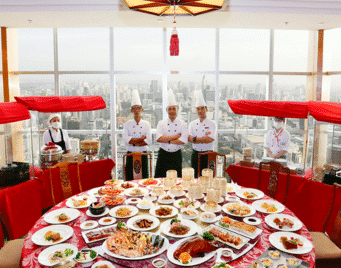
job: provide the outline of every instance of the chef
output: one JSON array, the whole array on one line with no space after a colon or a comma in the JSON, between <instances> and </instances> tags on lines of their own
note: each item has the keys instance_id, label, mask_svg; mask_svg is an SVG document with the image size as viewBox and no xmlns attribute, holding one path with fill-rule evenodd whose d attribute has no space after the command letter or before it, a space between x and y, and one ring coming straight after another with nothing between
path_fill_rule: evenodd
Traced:
<instances>
[{"instance_id":1,"label":"chef","mask_svg":"<svg viewBox=\"0 0 341 268\"><path fill-rule=\"evenodd\" d=\"M198 175L198 154L213 150L213 143L216 138L216 123L212 120L207 117L207 113L208 109L201 90L198 90L196 96L196 103L195 105L197 114L199 118L191 122L189 126L189 134L188 141L193 143L193 149L191 159L191 165L194 170L195 177L199 176ZM200 159L200 176L202 170L208 166L208 160L207 156L202 156Z\"/></svg>"},{"instance_id":2,"label":"chef","mask_svg":"<svg viewBox=\"0 0 341 268\"><path fill-rule=\"evenodd\" d=\"M178 119L177 116L179 108L176 102L174 94L171 88L168 92L168 104L167 108L168 118L159 122L157 126L156 139L160 144L160 149L159 149L155 172L155 178L166 177L166 172L169 170L176 170L179 177L182 177L182 158L181 145L188 143L188 131L186 123L182 120Z\"/></svg>"},{"instance_id":3,"label":"chef","mask_svg":"<svg viewBox=\"0 0 341 268\"><path fill-rule=\"evenodd\" d=\"M143 110L140 99L139 95L138 90L133 90L132 95L131 109L131 113L133 113L134 118L124 123L123 137L127 150L127 154L134 152L142 152L147 153L148 147L152 142L151 129L150 123L148 121L142 120L142 114ZM126 163L126 180L133 180L133 157L128 157ZM142 156L142 178L149 178L148 165L148 156Z\"/></svg>"},{"instance_id":4,"label":"chef","mask_svg":"<svg viewBox=\"0 0 341 268\"><path fill-rule=\"evenodd\" d=\"M290 144L290 133L286 130L284 128L285 118L275 117L274 124L274 129L268 131L265 138L264 147L266 150L268 156L277 159L279 158L286 159L287 154L289 150Z\"/></svg>"},{"instance_id":5,"label":"chef","mask_svg":"<svg viewBox=\"0 0 341 268\"><path fill-rule=\"evenodd\" d=\"M60 146L63 150L63 154L68 153L70 153L71 149L71 145L70 143L68 134L66 130L61 129L61 118L60 114L56 113L49 115L48 122L49 126L49 128L43 135L43 141L45 145L51 142L55 144Z\"/></svg>"}]
</instances>

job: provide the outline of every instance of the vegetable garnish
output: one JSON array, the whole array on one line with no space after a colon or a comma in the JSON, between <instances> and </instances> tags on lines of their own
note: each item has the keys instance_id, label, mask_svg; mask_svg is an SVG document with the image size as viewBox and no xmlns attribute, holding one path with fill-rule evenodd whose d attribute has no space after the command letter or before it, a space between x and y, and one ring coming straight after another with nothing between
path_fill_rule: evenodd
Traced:
<instances>
[{"instance_id":1,"label":"vegetable garnish","mask_svg":"<svg viewBox=\"0 0 341 268\"><path fill-rule=\"evenodd\" d=\"M206 232L203 234L203 238L207 240L214 240L214 238L213 234L209 233L210 232Z\"/></svg>"},{"instance_id":2,"label":"vegetable garnish","mask_svg":"<svg viewBox=\"0 0 341 268\"><path fill-rule=\"evenodd\" d=\"M120 221L119 221L117 225L117 228L122 229L120 228L125 227L125 223L124 223Z\"/></svg>"}]
</instances>

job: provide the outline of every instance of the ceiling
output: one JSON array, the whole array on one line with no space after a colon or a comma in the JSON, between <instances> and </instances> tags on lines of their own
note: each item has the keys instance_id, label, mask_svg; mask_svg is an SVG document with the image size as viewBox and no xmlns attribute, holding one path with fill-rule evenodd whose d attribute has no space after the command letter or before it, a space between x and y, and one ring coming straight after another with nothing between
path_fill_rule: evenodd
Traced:
<instances>
[{"instance_id":1,"label":"ceiling","mask_svg":"<svg viewBox=\"0 0 341 268\"><path fill-rule=\"evenodd\" d=\"M19 0L0 0L0 26L12 28L35 28L94 27L172 27L173 17L160 17L127 10L124 3L119 0L38 0L33 1ZM248 28L271 29L294 29L311 30L341 28L341 0L330 1L326 0L226 0L225 6L222 10L193 17L177 17L177 28Z\"/></svg>"}]
</instances>

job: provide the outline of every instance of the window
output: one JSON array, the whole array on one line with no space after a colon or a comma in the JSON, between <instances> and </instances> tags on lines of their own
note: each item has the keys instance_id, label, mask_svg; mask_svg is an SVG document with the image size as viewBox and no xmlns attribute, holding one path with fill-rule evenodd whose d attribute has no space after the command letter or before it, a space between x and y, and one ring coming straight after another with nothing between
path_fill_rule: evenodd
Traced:
<instances>
[{"instance_id":1,"label":"window","mask_svg":"<svg viewBox=\"0 0 341 268\"><path fill-rule=\"evenodd\" d=\"M50 96L55 95L55 89L54 76L52 75L19 75L20 95L21 96Z\"/></svg>"},{"instance_id":2,"label":"window","mask_svg":"<svg viewBox=\"0 0 341 268\"><path fill-rule=\"evenodd\" d=\"M338 29L328 30L324 32L324 42L323 67L323 71L341 71L341 50L340 46L341 38L341 28Z\"/></svg>"},{"instance_id":3,"label":"window","mask_svg":"<svg viewBox=\"0 0 341 268\"><path fill-rule=\"evenodd\" d=\"M302 75L302 76L295 75L290 76L286 75L275 75L274 77L272 99L278 101L305 101L306 99L306 90L307 76Z\"/></svg>"}]
</instances>

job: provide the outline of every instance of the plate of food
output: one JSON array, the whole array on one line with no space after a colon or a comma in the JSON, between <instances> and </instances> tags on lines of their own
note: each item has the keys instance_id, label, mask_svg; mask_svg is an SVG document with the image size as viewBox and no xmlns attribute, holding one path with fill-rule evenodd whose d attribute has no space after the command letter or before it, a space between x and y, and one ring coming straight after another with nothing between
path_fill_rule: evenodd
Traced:
<instances>
[{"instance_id":1,"label":"plate of food","mask_svg":"<svg viewBox=\"0 0 341 268\"><path fill-rule=\"evenodd\" d=\"M106 183L103 184L108 185L119 185L122 181L115 179L111 179L104 182Z\"/></svg>"},{"instance_id":2,"label":"plate of food","mask_svg":"<svg viewBox=\"0 0 341 268\"><path fill-rule=\"evenodd\" d=\"M80 212L78 209L70 208L63 208L55 210L54 210L48 213L44 216L44 220L48 223L53 224L57 224L66 223L74 220L80 216Z\"/></svg>"},{"instance_id":3,"label":"plate of food","mask_svg":"<svg viewBox=\"0 0 341 268\"><path fill-rule=\"evenodd\" d=\"M60 263L67 260L71 260L75 257L78 252L78 250L76 246L71 244L63 243L64 244L60 244L48 247L41 252L38 257L38 261L41 265L48 266L52 266Z\"/></svg>"},{"instance_id":4,"label":"plate of food","mask_svg":"<svg viewBox=\"0 0 341 268\"><path fill-rule=\"evenodd\" d=\"M178 209L172 206L166 205L161 205L163 206L158 206L152 207L149 211L149 213L153 216L160 218L168 218L176 216L178 213Z\"/></svg>"},{"instance_id":5,"label":"plate of food","mask_svg":"<svg viewBox=\"0 0 341 268\"><path fill-rule=\"evenodd\" d=\"M87 244L103 240L111 236L111 234L115 233L118 227L124 227L125 225L124 223L120 222L119 223L114 225L97 228L93 230L85 231L81 233L84 240Z\"/></svg>"},{"instance_id":6,"label":"plate of food","mask_svg":"<svg viewBox=\"0 0 341 268\"><path fill-rule=\"evenodd\" d=\"M226 263L219 263L221 264L217 264L210 268L233 268L233 267Z\"/></svg>"},{"instance_id":7,"label":"plate of food","mask_svg":"<svg viewBox=\"0 0 341 268\"><path fill-rule=\"evenodd\" d=\"M207 202L206 203L201 205L200 208L202 211L207 212L211 212L215 213L220 212L222 207L215 202L211 201Z\"/></svg>"},{"instance_id":8,"label":"plate of food","mask_svg":"<svg viewBox=\"0 0 341 268\"><path fill-rule=\"evenodd\" d=\"M113 266L113 264L108 261L99 261L97 262L90 267L93 268L115 268L115 266Z\"/></svg>"},{"instance_id":9,"label":"plate of food","mask_svg":"<svg viewBox=\"0 0 341 268\"><path fill-rule=\"evenodd\" d=\"M213 236L215 240L217 240L233 248L238 249L242 248L250 239L247 238L241 235L231 232L230 231L218 226L211 225L203 230L202 231L204 236L202 237L208 236L206 237Z\"/></svg>"},{"instance_id":10,"label":"plate of food","mask_svg":"<svg viewBox=\"0 0 341 268\"><path fill-rule=\"evenodd\" d=\"M139 209L134 206L128 205L122 205L111 209L109 213L110 215L111 216L117 218L128 218L134 216L138 213Z\"/></svg>"},{"instance_id":11,"label":"plate of food","mask_svg":"<svg viewBox=\"0 0 341 268\"><path fill-rule=\"evenodd\" d=\"M125 200L125 197L121 195L107 195L101 198L101 199L105 204L109 206L122 204Z\"/></svg>"},{"instance_id":12,"label":"plate of food","mask_svg":"<svg viewBox=\"0 0 341 268\"><path fill-rule=\"evenodd\" d=\"M134 182L128 181L124 182L122 182L119 186L124 189L138 188L138 184Z\"/></svg>"},{"instance_id":13,"label":"plate of food","mask_svg":"<svg viewBox=\"0 0 341 268\"><path fill-rule=\"evenodd\" d=\"M92 202L96 202L97 200L97 198L93 196L77 196L69 198L66 202L66 206L67 206L71 208L85 208L89 206Z\"/></svg>"},{"instance_id":14,"label":"plate of food","mask_svg":"<svg viewBox=\"0 0 341 268\"><path fill-rule=\"evenodd\" d=\"M98 226L98 222L93 220L88 220L90 221L84 221L84 222L80 224L80 228L83 230L89 230L97 227Z\"/></svg>"},{"instance_id":15,"label":"plate of food","mask_svg":"<svg viewBox=\"0 0 341 268\"><path fill-rule=\"evenodd\" d=\"M201 221L207 223L211 223L215 221L217 221L217 219L216 215L212 212L204 212L202 213L201 213L200 217Z\"/></svg>"},{"instance_id":16,"label":"plate of food","mask_svg":"<svg viewBox=\"0 0 341 268\"><path fill-rule=\"evenodd\" d=\"M125 203L130 204L137 204L142 200L139 198L131 198L125 201L127 202Z\"/></svg>"},{"instance_id":17,"label":"plate of food","mask_svg":"<svg viewBox=\"0 0 341 268\"><path fill-rule=\"evenodd\" d=\"M196 209L200 207L200 202L198 201L194 201L188 198L184 198L186 199L179 199L174 201L174 206L181 209L182 208L194 208Z\"/></svg>"},{"instance_id":18,"label":"plate of food","mask_svg":"<svg viewBox=\"0 0 341 268\"><path fill-rule=\"evenodd\" d=\"M174 195L172 196L177 197L184 196L185 195L185 191L184 193L183 188L181 185L173 185L169 191L168 193Z\"/></svg>"},{"instance_id":19,"label":"plate of food","mask_svg":"<svg viewBox=\"0 0 341 268\"><path fill-rule=\"evenodd\" d=\"M32 242L37 245L44 246L50 246L52 245L61 243L65 241L70 238L73 234L73 228L69 226L65 225L51 225L53 226L48 226L39 230L32 235Z\"/></svg>"},{"instance_id":20,"label":"plate of food","mask_svg":"<svg viewBox=\"0 0 341 268\"><path fill-rule=\"evenodd\" d=\"M174 201L174 196L170 194L163 194L165 195L161 195L158 199L158 202L162 204L172 204Z\"/></svg>"},{"instance_id":21,"label":"plate of food","mask_svg":"<svg viewBox=\"0 0 341 268\"><path fill-rule=\"evenodd\" d=\"M241 186L238 185L233 183L227 183L227 193L232 193L236 191L237 190L241 189Z\"/></svg>"},{"instance_id":22,"label":"plate of food","mask_svg":"<svg viewBox=\"0 0 341 268\"><path fill-rule=\"evenodd\" d=\"M149 193L149 190L145 188L135 188L131 189L128 189L124 191L124 193L126 196L137 197L143 196Z\"/></svg>"},{"instance_id":23,"label":"plate of food","mask_svg":"<svg viewBox=\"0 0 341 268\"><path fill-rule=\"evenodd\" d=\"M114 195L118 195L124 193L125 190L119 187L115 186L106 186L102 188L102 192L106 195L110 195L108 196Z\"/></svg>"},{"instance_id":24,"label":"plate of food","mask_svg":"<svg viewBox=\"0 0 341 268\"><path fill-rule=\"evenodd\" d=\"M168 239L163 236L153 234L148 232L144 233L127 229L123 229L114 233L103 243L102 247L105 253L115 258L127 260L138 260L149 259L154 257L162 253L169 247L169 243ZM127 242L123 244L117 242L123 240Z\"/></svg>"},{"instance_id":25,"label":"plate of food","mask_svg":"<svg viewBox=\"0 0 341 268\"><path fill-rule=\"evenodd\" d=\"M116 219L112 217L104 217L99 220L99 224L104 225L102 226L110 225L114 224L116 221Z\"/></svg>"},{"instance_id":26,"label":"plate of food","mask_svg":"<svg viewBox=\"0 0 341 268\"><path fill-rule=\"evenodd\" d=\"M264 193L261 191L257 189L249 188L246 188L242 189L236 190L236 195L241 198L251 200L256 200L260 199L264 197Z\"/></svg>"},{"instance_id":27,"label":"plate of food","mask_svg":"<svg viewBox=\"0 0 341 268\"><path fill-rule=\"evenodd\" d=\"M85 249L80 250L77 254L75 258L76 261L80 263L86 263L91 262L95 259L96 259L98 255L97 252L89 248L85 248Z\"/></svg>"},{"instance_id":28,"label":"plate of food","mask_svg":"<svg viewBox=\"0 0 341 268\"><path fill-rule=\"evenodd\" d=\"M159 179L149 178L148 179L144 179L139 181L139 184L143 186L159 185L161 184L161 181Z\"/></svg>"},{"instance_id":29,"label":"plate of food","mask_svg":"<svg viewBox=\"0 0 341 268\"><path fill-rule=\"evenodd\" d=\"M144 195L143 198L145 200L153 201L157 200L157 196L153 193L148 193Z\"/></svg>"},{"instance_id":30,"label":"plate of food","mask_svg":"<svg viewBox=\"0 0 341 268\"><path fill-rule=\"evenodd\" d=\"M262 233L262 229L256 227L252 225L246 224L246 223L231 219L228 217L223 217L220 221L216 223L216 225L229 230L238 234L240 234L247 237L251 239L255 238Z\"/></svg>"},{"instance_id":31,"label":"plate of food","mask_svg":"<svg viewBox=\"0 0 341 268\"><path fill-rule=\"evenodd\" d=\"M302 222L298 219L292 216L284 214L277 214L273 215L269 215L265 217L265 222L271 227L280 231L291 231L291 232L300 230L303 226Z\"/></svg>"},{"instance_id":32,"label":"plate of food","mask_svg":"<svg viewBox=\"0 0 341 268\"><path fill-rule=\"evenodd\" d=\"M98 188L94 188L87 191L89 192L87 192L89 196L93 196L98 197L104 196L106 194L103 191L104 187L96 187Z\"/></svg>"},{"instance_id":33,"label":"plate of food","mask_svg":"<svg viewBox=\"0 0 341 268\"><path fill-rule=\"evenodd\" d=\"M149 215L141 215L130 218L127 222L127 227L134 230L139 231L149 231L154 229L158 227L160 223L159 219L153 216Z\"/></svg>"},{"instance_id":34,"label":"plate of food","mask_svg":"<svg viewBox=\"0 0 341 268\"><path fill-rule=\"evenodd\" d=\"M247 217L252 215L256 212L255 208L242 202L233 202L235 203L230 203L226 204L222 207L223 211L229 215L233 216L242 217Z\"/></svg>"},{"instance_id":35,"label":"plate of food","mask_svg":"<svg viewBox=\"0 0 341 268\"><path fill-rule=\"evenodd\" d=\"M216 254L216 250L219 248L216 241L206 240L201 236L197 235L193 237L184 238L180 240L169 246L167 253L167 257L169 261L176 265L183 266L192 266L199 265L206 262Z\"/></svg>"},{"instance_id":36,"label":"plate of food","mask_svg":"<svg viewBox=\"0 0 341 268\"><path fill-rule=\"evenodd\" d=\"M224 202L224 198L222 197L221 196L218 202L219 203L223 203ZM204 200L206 202L207 202L207 198L205 195Z\"/></svg>"},{"instance_id":37,"label":"plate of food","mask_svg":"<svg viewBox=\"0 0 341 268\"><path fill-rule=\"evenodd\" d=\"M278 249L285 252L293 254L305 254L310 252L313 248L313 244L309 240L302 236L295 233L289 232L277 232L273 233L269 236L269 240L272 245Z\"/></svg>"},{"instance_id":38,"label":"plate of food","mask_svg":"<svg viewBox=\"0 0 341 268\"><path fill-rule=\"evenodd\" d=\"M182 216L185 220L186 219L192 220L197 218L199 214L199 213L196 209L190 208L184 208L182 209L181 210Z\"/></svg>"},{"instance_id":39,"label":"plate of food","mask_svg":"<svg viewBox=\"0 0 341 268\"><path fill-rule=\"evenodd\" d=\"M180 220L176 218L174 219L168 220L162 223L160 227L162 233L168 236L178 238L182 238L191 236L197 233L199 226L194 222L193 221L184 219Z\"/></svg>"},{"instance_id":40,"label":"plate of food","mask_svg":"<svg viewBox=\"0 0 341 268\"><path fill-rule=\"evenodd\" d=\"M259 200L254 202L253 201L252 206L258 211L264 213L272 214L277 213L284 211L285 207L280 203L274 200Z\"/></svg>"}]
</instances>

